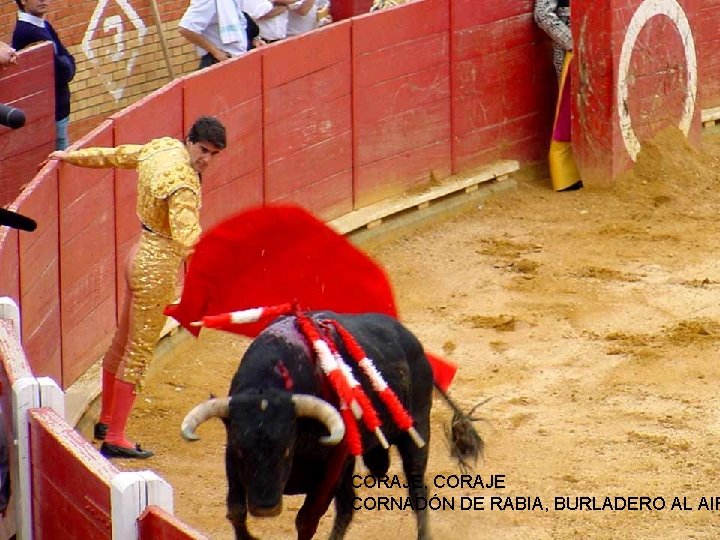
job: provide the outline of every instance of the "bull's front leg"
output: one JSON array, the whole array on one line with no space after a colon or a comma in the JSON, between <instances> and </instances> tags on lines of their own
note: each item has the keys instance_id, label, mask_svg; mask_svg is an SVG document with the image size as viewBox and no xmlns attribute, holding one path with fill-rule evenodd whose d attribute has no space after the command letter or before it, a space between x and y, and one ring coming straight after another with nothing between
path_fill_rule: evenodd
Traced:
<instances>
[{"instance_id":1,"label":"bull's front leg","mask_svg":"<svg viewBox=\"0 0 720 540\"><path fill-rule=\"evenodd\" d=\"M426 442L424 447L418 448L415 443L408 435L404 435L397 446L403 462L403 468L407 481L409 495L412 501L416 516L417 526L417 540L430 540L431 536L429 530L426 504L419 504L419 500L428 501L428 491L425 485L425 473L427 464L429 447L429 422L420 421L416 423L416 430Z\"/></svg>"},{"instance_id":2,"label":"bull's front leg","mask_svg":"<svg viewBox=\"0 0 720 540\"><path fill-rule=\"evenodd\" d=\"M335 496L335 518L329 540L343 540L353 517L354 509L353 504L355 496L355 490L352 483L352 478L354 470L354 459L350 459L339 482Z\"/></svg>"},{"instance_id":3,"label":"bull's front leg","mask_svg":"<svg viewBox=\"0 0 720 540\"><path fill-rule=\"evenodd\" d=\"M231 523L234 529L236 540L259 540L249 532L247 526L247 507L246 492L236 473L233 465L233 461L230 457L226 448L226 472L228 483L227 506L227 518Z\"/></svg>"}]
</instances>

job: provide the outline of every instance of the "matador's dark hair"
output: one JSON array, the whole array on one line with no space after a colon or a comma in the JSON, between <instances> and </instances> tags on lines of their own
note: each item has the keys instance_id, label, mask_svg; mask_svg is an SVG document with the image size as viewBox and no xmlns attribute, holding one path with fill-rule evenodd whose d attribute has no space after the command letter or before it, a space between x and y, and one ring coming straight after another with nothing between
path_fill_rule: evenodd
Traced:
<instances>
[{"instance_id":1,"label":"matador's dark hair","mask_svg":"<svg viewBox=\"0 0 720 540\"><path fill-rule=\"evenodd\" d=\"M22 0L15 0L16 3L19 9L24 12L25 10L25 9L21 1Z\"/></svg>"},{"instance_id":2,"label":"matador's dark hair","mask_svg":"<svg viewBox=\"0 0 720 540\"><path fill-rule=\"evenodd\" d=\"M224 149L226 146L226 131L224 126L217 118L209 116L202 116L198 118L190 129L187 136L188 141L193 143L206 142L211 144L219 149Z\"/></svg>"}]
</instances>

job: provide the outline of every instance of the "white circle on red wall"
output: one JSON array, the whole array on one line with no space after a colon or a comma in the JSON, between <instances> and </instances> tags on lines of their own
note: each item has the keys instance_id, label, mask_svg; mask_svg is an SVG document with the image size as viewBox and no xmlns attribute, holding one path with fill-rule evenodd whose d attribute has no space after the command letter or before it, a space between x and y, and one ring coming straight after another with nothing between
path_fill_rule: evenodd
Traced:
<instances>
[{"instance_id":1,"label":"white circle on red wall","mask_svg":"<svg viewBox=\"0 0 720 540\"><path fill-rule=\"evenodd\" d=\"M677 0L644 0L635 12L627 28L620 55L617 84L617 107L621 134L626 148L631 158L635 161L640 150L641 145L632 127L632 120L629 113L628 100L628 77L631 59L638 36L645 25L655 16L666 16L673 22L680 35L684 50L687 72L687 87L681 120L678 126L687 137L695 110L698 76L696 51L694 40L687 16Z\"/></svg>"}]
</instances>

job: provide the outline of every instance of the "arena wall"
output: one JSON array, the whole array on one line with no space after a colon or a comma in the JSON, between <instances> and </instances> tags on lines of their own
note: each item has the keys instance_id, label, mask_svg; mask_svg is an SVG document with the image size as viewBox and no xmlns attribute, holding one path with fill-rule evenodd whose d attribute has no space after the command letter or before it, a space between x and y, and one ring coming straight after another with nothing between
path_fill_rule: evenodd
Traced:
<instances>
[{"instance_id":1,"label":"arena wall","mask_svg":"<svg viewBox=\"0 0 720 540\"><path fill-rule=\"evenodd\" d=\"M0 125L0 206L5 206L10 203L18 196L22 186L30 182L37 172L37 167L55 146L54 115L54 91L52 46L48 44L37 44L21 52L17 65L12 65L0 70L0 103L17 108L24 112L26 120L21 133Z\"/></svg>"},{"instance_id":2,"label":"arena wall","mask_svg":"<svg viewBox=\"0 0 720 540\"><path fill-rule=\"evenodd\" d=\"M548 43L532 21L530 0L478 5L477 0L423 0L398 8L337 23L306 36L275 44L205 70L184 75L98 123L76 146L102 146L142 142L159 135L181 136L200 113L217 115L228 127L229 144L204 181L204 228L245 207L276 202L296 202L328 221L373 203L507 157L526 163L542 158L546 150L555 91ZM90 170L50 162L15 199L11 207L38 220L38 231L28 234L0 227L0 295L11 298L21 309L22 348L16 331L0 320L0 356L6 371L21 357L27 372L23 378L6 374L0 401L4 411L16 411L18 397L26 384L37 396L24 401L24 415L13 414L13 435L25 441L24 471L16 497L21 497L11 529L32 514L32 530L19 537L57 537L60 532L47 523L45 495L59 505L76 499L85 510L74 514L76 531L103 531L136 524L142 509L158 500L161 511L146 512L137 533L157 537L158 527L169 527L168 537L202 537L171 522L172 498L151 473L118 473L66 424L52 386L65 390L100 357L112 334L123 297L123 262L140 228L134 213L135 189L132 171ZM575 84L583 83L590 65L597 84L582 95L596 100L590 109L575 103L576 123L605 126L596 139L578 137L577 154L584 160L591 145L601 141L607 162L619 146L615 92L623 31L641 1L577 2L576 13L588 14L587 23L574 27L575 39L595 53L577 67ZM656 30L668 44L659 60L651 54L658 48L644 47L631 58L630 69L670 85L667 95L675 99L688 77L664 77L667 57L679 66L679 41L669 26L662 24ZM707 0L685 4L698 52L707 50L718 39L701 17L716 16L720 0ZM699 107L717 105L720 70L716 59L704 52L697 55ZM95 494L89 503L72 488L79 484L48 462L59 452L74 475L88 478ZM655 103L637 100L635 118L649 130L656 129L646 112L659 109ZM180 5L168 1L161 8L161 13L182 13ZM126 516L116 516L115 510L129 506L135 509ZM693 114L690 131L698 129L698 114ZM115 9L127 3L99 2ZM71 5L54 3L58 14ZM616 52L603 56L603 45ZM110 15L109 27L119 22ZM77 21L67 28L83 28ZM162 71L160 59L154 74Z\"/></svg>"}]
</instances>

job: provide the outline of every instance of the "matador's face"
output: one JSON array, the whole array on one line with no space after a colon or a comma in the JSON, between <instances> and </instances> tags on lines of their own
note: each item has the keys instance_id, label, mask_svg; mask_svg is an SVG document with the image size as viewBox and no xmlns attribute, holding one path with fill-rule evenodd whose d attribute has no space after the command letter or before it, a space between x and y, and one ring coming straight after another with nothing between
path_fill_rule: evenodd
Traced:
<instances>
[{"instance_id":1,"label":"matador's face","mask_svg":"<svg viewBox=\"0 0 720 540\"><path fill-rule=\"evenodd\" d=\"M198 174L202 174L205 170L219 153L221 149L210 143L205 141L192 142L188 141L186 143L187 150L190 156L191 165Z\"/></svg>"}]
</instances>

